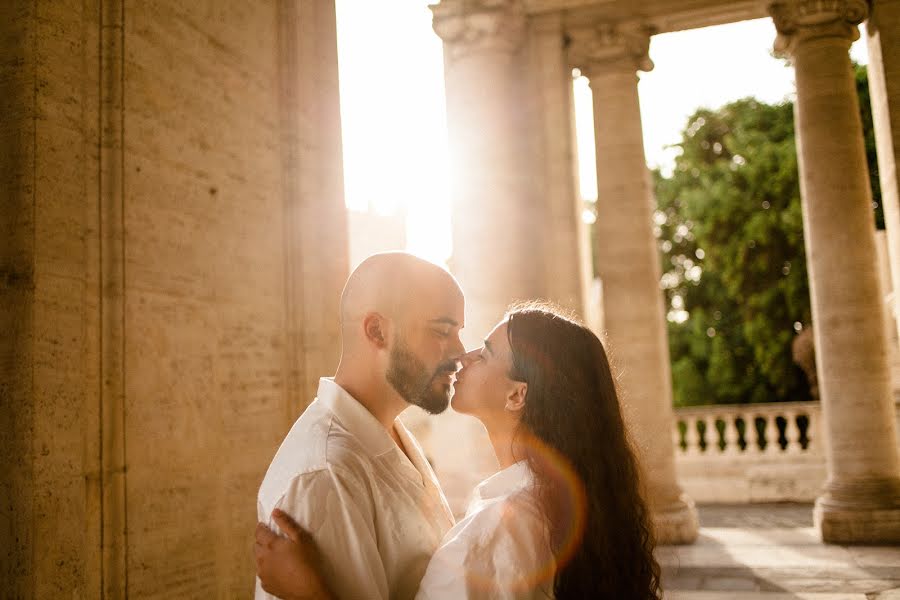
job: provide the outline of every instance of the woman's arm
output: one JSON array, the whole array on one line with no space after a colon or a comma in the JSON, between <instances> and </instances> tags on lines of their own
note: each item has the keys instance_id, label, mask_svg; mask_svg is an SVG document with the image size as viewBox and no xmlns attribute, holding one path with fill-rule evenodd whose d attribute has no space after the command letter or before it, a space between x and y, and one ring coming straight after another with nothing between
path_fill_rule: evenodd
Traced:
<instances>
[{"instance_id":1,"label":"woman's arm","mask_svg":"<svg viewBox=\"0 0 900 600\"><path fill-rule=\"evenodd\" d=\"M287 537L280 536L261 523L257 524L255 551L257 574L265 591L284 600L338 600L328 587L322 572L322 558L313 538L289 516L278 508L272 514L273 519Z\"/></svg>"}]
</instances>

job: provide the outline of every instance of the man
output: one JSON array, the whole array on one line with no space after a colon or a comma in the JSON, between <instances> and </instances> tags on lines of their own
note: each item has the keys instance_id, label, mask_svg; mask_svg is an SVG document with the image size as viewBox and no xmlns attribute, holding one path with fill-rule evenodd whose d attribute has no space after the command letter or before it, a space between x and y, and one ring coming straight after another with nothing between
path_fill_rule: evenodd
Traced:
<instances>
[{"instance_id":1,"label":"man","mask_svg":"<svg viewBox=\"0 0 900 600\"><path fill-rule=\"evenodd\" d=\"M413 599L431 555L454 520L434 474L416 441L396 417L412 403L436 415L447 408L452 392L453 377L464 350L458 334L464 323L464 298L456 279L438 266L405 253L383 253L367 258L350 276L341 297L342 354L334 379L322 378L316 398L291 429L272 462L258 493L258 519L275 527L270 515L278 507L313 535L321 552L323 584L343 599ZM257 579L256 599L270 598Z\"/></svg>"}]
</instances>

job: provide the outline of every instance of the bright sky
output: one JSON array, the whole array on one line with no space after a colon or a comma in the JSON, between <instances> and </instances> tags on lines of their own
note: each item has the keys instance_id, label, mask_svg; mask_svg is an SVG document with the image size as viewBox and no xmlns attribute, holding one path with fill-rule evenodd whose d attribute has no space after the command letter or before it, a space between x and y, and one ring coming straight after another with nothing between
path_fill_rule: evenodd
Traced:
<instances>
[{"instance_id":1,"label":"bright sky","mask_svg":"<svg viewBox=\"0 0 900 600\"><path fill-rule=\"evenodd\" d=\"M412 252L442 263L450 256L451 247L442 44L431 28L430 0L375 2L368 0L336 0L346 203L349 208L389 214L405 208L407 212L407 247ZM639 86L647 164L670 170L677 151L666 146L677 143L688 116L699 107L715 108L730 101L751 95L767 102L777 102L793 94L793 71L770 54L776 31L769 18L652 37L650 54L656 68L642 75ZM590 92L584 77L575 81L575 94L581 191L586 200L596 198ZM851 49L851 56L860 63L868 64L864 35Z\"/></svg>"}]
</instances>

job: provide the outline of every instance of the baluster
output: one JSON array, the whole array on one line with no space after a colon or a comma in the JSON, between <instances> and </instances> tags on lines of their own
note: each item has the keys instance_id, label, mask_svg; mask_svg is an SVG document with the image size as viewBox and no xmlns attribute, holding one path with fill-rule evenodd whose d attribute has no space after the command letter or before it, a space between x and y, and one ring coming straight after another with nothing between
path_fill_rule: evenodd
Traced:
<instances>
[{"instance_id":1,"label":"baluster","mask_svg":"<svg viewBox=\"0 0 900 600\"><path fill-rule=\"evenodd\" d=\"M706 429L705 435L706 447L705 451L707 455L719 453L718 440L719 440L718 431L716 427L716 418L707 414L704 418Z\"/></svg>"},{"instance_id":2,"label":"baluster","mask_svg":"<svg viewBox=\"0 0 900 600\"><path fill-rule=\"evenodd\" d=\"M698 455L701 453L700 442L696 418L693 416L685 416L686 430L685 434L686 450L686 454L691 455Z\"/></svg>"},{"instance_id":3,"label":"baluster","mask_svg":"<svg viewBox=\"0 0 900 600\"><path fill-rule=\"evenodd\" d=\"M723 419L725 424L724 433L725 446L724 453L731 455L737 455L741 454L740 441L740 434L737 425L737 418L740 416L736 414L726 415Z\"/></svg>"},{"instance_id":4,"label":"baluster","mask_svg":"<svg viewBox=\"0 0 900 600\"><path fill-rule=\"evenodd\" d=\"M786 448L786 452L793 454L798 454L803 452L800 440L800 430L797 421L797 413L792 411L785 414L786 424L785 435L787 443Z\"/></svg>"},{"instance_id":5,"label":"baluster","mask_svg":"<svg viewBox=\"0 0 900 600\"><path fill-rule=\"evenodd\" d=\"M786 424L786 418L785 421L785 428L784 432L786 445L783 449L781 445L782 430L778 422L778 418L780 417L784 418L784 415L780 413L773 415L772 421L774 428L776 451L778 453L786 453L787 449Z\"/></svg>"},{"instance_id":6,"label":"baluster","mask_svg":"<svg viewBox=\"0 0 900 600\"><path fill-rule=\"evenodd\" d=\"M777 415L771 413L763 415L765 422L764 434L766 443L764 454L770 455L780 453L781 449L779 443L779 429L777 425Z\"/></svg>"},{"instance_id":7,"label":"baluster","mask_svg":"<svg viewBox=\"0 0 900 600\"><path fill-rule=\"evenodd\" d=\"M761 444L761 437L756 422L757 416L755 413L751 413L746 416L745 421L746 425L745 432L745 439L747 443L746 452L753 455L757 455L762 453Z\"/></svg>"},{"instance_id":8,"label":"baluster","mask_svg":"<svg viewBox=\"0 0 900 600\"><path fill-rule=\"evenodd\" d=\"M682 449L681 442L680 423L683 422L679 420L675 420L675 421L672 433L672 441L673 445L676 455L686 452Z\"/></svg>"}]
</instances>

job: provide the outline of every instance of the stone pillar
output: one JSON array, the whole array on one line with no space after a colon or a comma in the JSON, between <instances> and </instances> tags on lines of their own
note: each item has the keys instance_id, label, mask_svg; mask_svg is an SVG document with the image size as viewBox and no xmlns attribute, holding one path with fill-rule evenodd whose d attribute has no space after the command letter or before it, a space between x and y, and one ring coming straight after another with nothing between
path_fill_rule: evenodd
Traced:
<instances>
[{"instance_id":1,"label":"stone pillar","mask_svg":"<svg viewBox=\"0 0 900 600\"><path fill-rule=\"evenodd\" d=\"M879 167L879 175L887 236L887 244L892 284L891 289L900 288L900 193L898 189L898 175L896 158L900 151L900 46L897 42L900 38L900 0L874 0L866 29L869 55L868 75ZM895 327L900 332L900 320L896 319L898 303L893 303L892 315Z\"/></svg>"},{"instance_id":2,"label":"stone pillar","mask_svg":"<svg viewBox=\"0 0 900 600\"><path fill-rule=\"evenodd\" d=\"M542 241L534 232L541 230L542 220L535 212L536 204L525 134L527 113L522 93L526 84L522 69L526 26L525 16L517 0L491 1L446 0L433 7L435 30L444 42L447 115L451 162L453 243L452 269L467 295L466 345L478 343L501 317L511 301L543 295L543 254L534 247Z\"/></svg>"},{"instance_id":3,"label":"stone pillar","mask_svg":"<svg viewBox=\"0 0 900 600\"><path fill-rule=\"evenodd\" d=\"M541 229L547 242L543 247L546 285L545 296L584 319L590 270L586 267L584 258L590 256L586 227L581 217L583 202L577 188L577 168L575 151L573 89L571 71L566 54L561 12L551 12L532 17L529 22L527 45L528 53L527 73L531 87L525 97L531 113L529 120L533 128L531 148L534 162L534 178L547 217Z\"/></svg>"},{"instance_id":4,"label":"stone pillar","mask_svg":"<svg viewBox=\"0 0 900 600\"><path fill-rule=\"evenodd\" d=\"M671 438L673 422L671 379L663 300L659 284L661 270L652 226L653 198L644 151L636 72L653 68L648 56L649 31L641 27L619 28L600 26L571 31L570 60L589 78L593 95L598 187L596 234L599 244L598 272L602 281L606 331L611 343L612 361L621 374L621 390L624 413L642 462L648 499L653 513L659 542L665 544L692 543L698 534L697 514L692 501L683 493L676 480L674 454Z\"/></svg>"},{"instance_id":5,"label":"stone pillar","mask_svg":"<svg viewBox=\"0 0 900 600\"><path fill-rule=\"evenodd\" d=\"M780 0L769 5L779 35L775 48L791 57L796 70L797 99L795 113L805 239L809 275L819 386L825 425L828 480L814 510L815 521L825 543L900 543L900 473L882 313L883 309L876 265L874 223L858 102L848 49L859 34L857 26L866 16L868 4L865 0L842 0L825 3L811 0Z\"/></svg>"},{"instance_id":6,"label":"stone pillar","mask_svg":"<svg viewBox=\"0 0 900 600\"><path fill-rule=\"evenodd\" d=\"M0 5L0 273L0 598L246 597L253 580L253 564L245 541L256 520L251 507L262 475L292 421L316 391L308 386L335 368L340 347L338 299L348 272L341 163L334 0L268 2L255 6L239 0L146 3L99 0L45 4L16 0ZM196 44L197 36L226 43Z\"/></svg>"},{"instance_id":7,"label":"stone pillar","mask_svg":"<svg viewBox=\"0 0 900 600\"><path fill-rule=\"evenodd\" d=\"M898 333L895 320L893 316L893 309L895 298L893 291L888 241L886 231L876 231L876 248L878 272L884 307L883 313L885 337L887 341L888 355L888 367L890 375L891 387L891 394L896 404L899 390L897 386L900 381L900 346L898 338Z\"/></svg>"},{"instance_id":8,"label":"stone pillar","mask_svg":"<svg viewBox=\"0 0 900 600\"><path fill-rule=\"evenodd\" d=\"M462 338L467 347L475 347L483 339L513 301L543 296L544 270L541 229L543 219L537 203L525 134L527 114L523 97L526 84L523 56L527 21L518 0L445 0L432 7L434 29L443 41L452 192L453 254L449 266L460 282L466 296L466 325ZM440 417L430 441L423 440L454 511L460 513L474 484L497 468L486 434L478 421L448 411Z\"/></svg>"}]
</instances>

